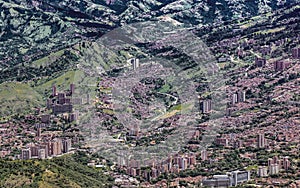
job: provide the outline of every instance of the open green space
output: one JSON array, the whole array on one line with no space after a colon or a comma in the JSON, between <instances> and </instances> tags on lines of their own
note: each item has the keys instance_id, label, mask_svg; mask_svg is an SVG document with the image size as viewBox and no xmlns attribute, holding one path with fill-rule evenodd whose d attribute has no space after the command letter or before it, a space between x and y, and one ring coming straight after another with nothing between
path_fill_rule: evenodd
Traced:
<instances>
[{"instance_id":1,"label":"open green space","mask_svg":"<svg viewBox=\"0 0 300 188\"><path fill-rule=\"evenodd\" d=\"M0 103L1 101L0 115L1 117L5 116L9 116L14 114L17 113L25 113L29 111L33 108L36 107L40 107L43 103L42 96L32 88L26 84L17 82L6 82L8 83L4 83L0 84Z\"/></svg>"}]
</instances>

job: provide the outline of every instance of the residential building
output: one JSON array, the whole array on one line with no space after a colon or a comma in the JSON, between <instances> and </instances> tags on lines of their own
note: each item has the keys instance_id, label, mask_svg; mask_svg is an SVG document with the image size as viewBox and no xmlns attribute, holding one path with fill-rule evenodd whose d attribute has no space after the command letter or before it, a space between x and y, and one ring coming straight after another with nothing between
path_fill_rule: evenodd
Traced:
<instances>
[{"instance_id":1,"label":"residential building","mask_svg":"<svg viewBox=\"0 0 300 188\"><path fill-rule=\"evenodd\" d=\"M25 148L27 149L22 149L21 154L21 159L26 160L31 159L31 152L30 148Z\"/></svg>"},{"instance_id":2,"label":"residential building","mask_svg":"<svg viewBox=\"0 0 300 188\"><path fill-rule=\"evenodd\" d=\"M212 110L212 101L210 100L205 100L201 102L200 105L201 110L203 114L208 113Z\"/></svg>"},{"instance_id":3,"label":"residential building","mask_svg":"<svg viewBox=\"0 0 300 188\"><path fill-rule=\"evenodd\" d=\"M259 177L267 177L268 175L268 171L267 167L261 166L260 168L259 166L257 173Z\"/></svg>"},{"instance_id":4,"label":"residential building","mask_svg":"<svg viewBox=\"0 0 300 188\"><path fill-rule=\"evenodd\" d=\"M246 92L244 91L238 91L237 94L237 102L245 102L246 98Z\"/></svg>"},{"instance_id":5,"label":"residential building","mask_svg":"<svg viewBox=\"0 0 300 188\"><path fill-rule=\"evenodd\" d=\"M259 134L258 137L257 144L258 142L258 148L264 148L265 146L265 139L264 132L263 134Z\"/></svg>"},{"instance_id":6,"label":"residential building","mask_svg":"<svg viewBox=\"0 0 300 188\"><path fill-rule=\"evenodd\" d=\"M127 61L127 62L131 63L131 65L133 69L134 70L135 70L140 66L139 61L140 60L136 58L132 58Z\"/></svg>"},{"instance_id":7,"label":"residential building","mask_svg":"<svg viewBox=\"0 0 300 188\"><path fill-rule=\"evenodd\" d=\"M53 97L57 95L57 89L55 85L53 85L52 88L52 95Z\"/></svg>"},{"instance_id":8,"label":"residential building","mask_svg":"<svg viewBox=\"0 0 300 188\"><path fill-rule=\"evenodd\" d=\"M274 67L275 71L282 71L289 67L291 63L283 60L278 61L274 62Z\"/></svg>"},{"instance_id":9,"label":"residential building","mask_svg":"<svg viewBox=\"0 0 300 188\"><path fill-rule=\"evenodd\" d=\"M266 64L266 60L267 59L263 58L256 57L255 61L255 65L258 67L264 67Z\"/></svg>"},{"instance_id":10,"label":"residential building","mask_svg":"<svg viewBox=\"0 0 300 188\"><path fill-rule=\"evenodd\" d=\"M38 150L38 158L41 159L45 159L46 157L46 150L41 148Z\"/></svg>"},{"instance_id":11,"label":"residential building","mask_svg":"<svg viewBox=\"0 0 300 188\"><path fill-rule=\"evenodd\" d=\"M269 167L269 173L270 175L274 175L279 173L280 168L278 164L271 164Z\"/></svg>"},{"instance_id":12,"label":"residential building","mask_svg":"<svg viewBox=\"0 0 300 188\"><path fill-rule=\"evenodd\" d=\"M201 153L201 159L202 161L206 161L208 159L207 156L207 150L202 150Z\"/></svg>"},{"instance_id":13,"label":"residential building","mask_svg":"<svg viewBox=\"0 0 300 188\"><path fill-rule=\"evenodd\" d=\"M72 144L71 143L71 139L66 139L62 141L63 149L63 153L68 153L70 151Z\"/></svg>"},{"instance_id":14,"label":"residential building","mask_svg":"<svg viewBox=\"0 0 300 188\"><path fill-rule=\"evenodd\" d=\"M75 84L71 83L73 84L70 84L70 95L73 95L75 92Z\"/></svg>"},{"instance_id":15,"label":"residential building","mask_svg":"<svg viewBox=\"0 0 300 188\"><path fill-rule=\"evenodd\" d=\"M296 59L300 59L300 47L292 49L292 57Z\"/></svg>"}]
</instances>

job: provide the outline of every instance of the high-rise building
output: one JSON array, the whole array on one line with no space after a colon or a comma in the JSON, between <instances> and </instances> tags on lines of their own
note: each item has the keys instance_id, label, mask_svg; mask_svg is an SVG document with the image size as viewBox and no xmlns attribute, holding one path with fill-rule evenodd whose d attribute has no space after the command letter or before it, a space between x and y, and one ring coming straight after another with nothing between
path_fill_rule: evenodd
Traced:
<instances>
[{"instance_id":1,"label":"high-rise building","mask_svg":"<svg viewBox=\"0 0 300 188\"><path fill-rule=\"evenodd\" d=\"M284 157L282 161L282 166L284 170L288 170L290 167L290 162L288 157Z\"/></svg>"},{"instance_id":2,"label":"high-rise building","mask_svg":"<svg viewBox=\"0 0 300 188\"><path fill-rule=\"evenodd\" d=\"M87 102L85 103L90 104L90 94L88 92L86 98L87 96Z\"/></svg>"},{"instance_id":3,"label":"high-rise building","mask_svg":"<svg viewBox=\"0 0 300 188\"><path fill-rule=\"evenodd\" d=\"M232 105L236 104L238 102L238 98L237 94L233 94L232 97Z\"/></svg>"},{"instance_id":4,"label":"high-rise building","mask_svg":"<svg viewBox=\"0 0 300 188\"><path fill-rule=\"evenodd\" d=\"M194 153L190 153L192 154L189 154L188 161L189 165L194 165L196 162L196 157Z\"/></svg>"},{"instance_id":5,"label":"high-rise building","mask_svg":"<svg viewBox=\"0 0 300 188\"><path fill-rule=\"evenodd\" d=\"M41 148L38 150L38 158L41 159L45 159L46 157L46 150Z\"/></svg>"},{"instance_id":6,"label":"high-rise building","mask_svg":"<svg viewBox=\"0 0 300 188\"><path fill-rule=\"evenodd\" d=\"M31 157L38 157L38 153L39 147L34 145L30 147L31 155Z\"/></svg>"},{"instance_id":7,"label":"high-rise building","mask_svg":"<svg viewBox=\"0 0 300 188\"><path fill-rule=\"evenodd\" d=\"M135 58L131 58L133 59L129 59L128 61L131 65L133 69L134 70L135 70L140 66L139 63L139 59Z\"/></svg>"},{"instance_id":8,"label":"high-rise building","mask_svg":"<svg viewBox=\"0 0 300 188\"><path fill-rule=\"evenodd\" d=\"M300 59L300 48L296 48L292 49L292 57L296 59Z\"/></svg>"},{"instance_id":9,"label":"high-rise building","mask_svg":"<svg viewBox=\"0 0 300 188\"><path fill-rule=\"evenodd\" d=\"M69 114L69 121L72 122L77 120L79 115L77 114L79 114L77 110L76 112Z\"/></svg>"},{"instance_id":10,"label":"high-rise building","mask_svg":"<svg viewBox=\"0 0 300 188\"><path fill-rule=\"evenodd\" d=\"M201 159L202 161L206 161L208 159L207 156L207 150L202 150L201 153Z\"/></svg>"},{"instance_id":11,"label":"high-rise building","mask_svg":"<svg viewBox=\"0 0 300 188\"><path fill-rule=\"evenodd\" d=\"M258 67L264 67L266 64L266 60L267 59L263 58L256 57L255 61L255 65Z\"/></svg>"},{"instance_id":12,"label":"high-rise building","mask_svg":"<svg viewBox=\"0 0 300 188\"><path fill-rule=\"evenodd\" d=\"M21 159L26 160L31 159L31 152L30 148L25 148L27 149L22 149L21 154Z\"/></svg>"},{"instance_id":13,"label":"high-rise building","mask_svg":"<svg viewBox=\"0 0 300 188\"><path fill-rule=\"evenodd\" d=\"M237 102L245 102L246 98L246 92L244 91L240 91L238 92L237 93Z\"/></svg>"},{"instance_id":14,"label":"high-rise building","mask_svg":"<svg viewBox=\"0 0 300 188\"><path fill-rule=\"evenodd\" d=\"M274 162L272 158L269 158L268 161L268 167L270 167L273 163L274 165Z\"/></svg>"},{"instance_id":15,"label":"high-rise building","mask_svg":"<svg viewBox=\"0 0 300 188\"><path fill-rule=\"evenodd\" d=\"M204 100L200 103L200 107L203 114L208 113L212 110L212 101L210 100Z\"/></svg>"},{"instance_id":16,"label":"high-rise building","mask_svg":"<svg viewBox=\"0 0 300 188\"><path fill-rule=\"evenodd\" d=\"M268 176L267 167L259 167L257 173L259 177L267 177Z\"/></svg>"},{"instance_id":17,"label":"high-rise building","mask_svg":"<svg viewBox=\"0 0 300 188\"><path fill-rule=\"evenodd\" d=\"M75 84L71 83L73 84L70 84L70 93L72 96L75 92Z\"/></svg>"},{"instance_id":18,"label":"high-rise building","mask_svg":"<svg viewBox=\"0 0 300 188\"><path fill-rule=\"evenodd\" d=\"M286 61L280 60L282 61L278 61L274 62L274 67L275 71L282 71L289 67L291 63Z\"/></svg>"},{"instance_id":19,"label":"high-rise building","mask_svg":"<svg viewBox=\"0 0 300 188\"><path fill-rule=\"evenodd\" d=\"M39 126L37 129L37 137L41 137L41 128Z\"/></svg>"},{"instance_id":20,"label":"high-rise building","mask_svg":"<svg viewBox=\"0 0 300 188\"><path fill-rule=\"evenodd\" d=\"M52 96L56 96L57 94L57 89L55 85L53 85L52 88Z\"/></svg>"},{"instance_id":21,"label":"high-rise building","mask_svg":"<svg viewBox=\"0 0 300 188\"><path fill-rule=\"evenodd\" d=\"M71 139L65 139L65 141L64 139L62 143L63 147L63 153L68 153L70 151L72 143L71 145Z\"/></svg>"},{"instance_id":22,"label":"high-rise building","mask_svg":"<svg viewBox=\"0 0 300 188\"><path fill-rule=\"evenodd\" d=\"M48 143L42 143L44 144L40 144L40 149L44 149L45 153L45 158L48 158L49 154Z\"/></svg>"},{"instance_id":23,"label":"high-rise building","mask_svg":"<svg viewBox=\"0 0 300 188\"><path fill-rule=\"evenodd\" d=\"M61 139L55 139L55 140L51 142L51 152L52 156L54 156L61 155L62 153L62 143Z\"/></svg>"},{"instance_id":24,"label":"high-rise building","mask_svg":"<svg viewBox=\"0 0 300 188\"><path fill-rule=\"evenodd\" d=\"M278 164L271 164L269 167L269 174L272 175L278 174L280 169Z\"/></svg>"},{"instance_id":25,"label":"high-rise building","mask_svg":"<svg viewBox=\"0 0 300 188\"><path fill-rule=\"evenodd\" d=\"M184 157L180 157L178 163L180 169L183 170L187 169L188 165L188 160Z\"/></svg>"},{"instance_id":26,"label":"high-rise building","mask_svg":"<svg viewBox=\"0 0 300 188\"><path fill-rule=\"evenodd\" d=\"M263 132L262 134L260 134L258 135L258 139L257 144L258 142L258 148L264 148L265 146L265 137Z\"/></svg>"}]
</instances>

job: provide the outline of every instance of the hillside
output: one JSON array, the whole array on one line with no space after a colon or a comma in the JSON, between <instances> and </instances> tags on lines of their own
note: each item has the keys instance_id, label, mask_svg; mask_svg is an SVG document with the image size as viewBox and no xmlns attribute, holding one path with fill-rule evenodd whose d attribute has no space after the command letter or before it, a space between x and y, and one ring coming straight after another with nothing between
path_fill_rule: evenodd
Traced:
<instances>
[{"instance_id":1,"label":"hillside","mask_svg":"<svg viewBox=\"0 0 300 188\"><path fill-rule=\"evenodd\" d=\"M178 0L158 1L142 1L138 0L123 1L119 0L113 1L97 0L71 1L29 0L25 1L11 0L0 0L1 13L0 14L0 69L6 69L22 62L30 62L51 53L70 46L83 40L98 38L109 31L125 23L129 23L162 19L174 19L183 24L188 26L205 25L215 23L220 24L232 20L255 16L259 14L296 4L300 0L286 0L288 1L274 0L269 1L257 0L253 1L247 0L238 0L234 1L224 0L203 1L191 0L186 1Z\"/></svg>"},{"instance_id":2,"label":"hillside","mask_svg":"<svg viewBox=\"0 0 300 188\"><path fill-rule=\"evenodd\" d=\"M26 84L22 83L14 82L10 82L8 83L4 83L0 84L0 99L1 103L0 114L1 117L9 116L10 114L19 113L24 113L29 111L36 107L40 107L43 103L42 96L32 88Z\"/></svg>"},{"instance_id":3,"label":"hillside","mask_svg":"<svg viewBox=\"0 0 300 188\"><path fill-rule=\"evenodd\" d=\"M106 188L111 187L112 178L106 175L104 175L102 171L89 167L84 163L85 155L81 154L75 154L73 155L68 155L48 160L36 160L20 161L16 160L14 161L4 160L0 159L0 186L8 188L17 187L38 187L42 188L51 187L74 187L78 188L91 187L101 187Z\"/></svg>"}]
</instances>

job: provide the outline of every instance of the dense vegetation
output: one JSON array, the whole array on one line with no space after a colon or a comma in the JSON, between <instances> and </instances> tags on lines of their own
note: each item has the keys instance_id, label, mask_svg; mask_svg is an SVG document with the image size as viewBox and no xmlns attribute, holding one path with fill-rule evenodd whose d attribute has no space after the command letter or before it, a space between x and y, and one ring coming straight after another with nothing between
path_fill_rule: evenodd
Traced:
<instances>
[{"instance_id":1,"label":"dense vegetation","mask_svg":"<svg viewBox=\"0 0 300 188\"><path fill-rule=\"evenodd\" d=\"M60 157L55 158L48 160L33 160L21 161L17 160L13 161L0 159L0 187L40 187L42 188L49 187L111 187L112 181L113 179L107 175L104 175L102 171L87 166L86 161L87 157L84 153L77 154L71 155L67 155Z\"/></svg>"}]
</instances>

